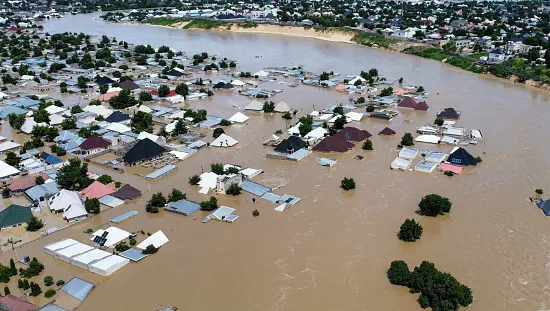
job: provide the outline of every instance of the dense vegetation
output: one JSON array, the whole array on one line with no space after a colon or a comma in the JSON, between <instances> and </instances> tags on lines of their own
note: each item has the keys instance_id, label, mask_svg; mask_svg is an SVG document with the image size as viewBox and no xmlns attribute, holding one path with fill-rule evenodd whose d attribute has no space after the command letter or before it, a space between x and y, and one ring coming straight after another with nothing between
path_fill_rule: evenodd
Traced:
<instances>
[{"instance_id":1,"label":"dense vegetation","mask_svg":"<svg viewBox=\"0 0 550 311\"><path fill-rule=\"evenodd\" d=\"M450 200L437 194L430 194L425 196L424 196L418 205L419 206L419 210L422 215L435 217L450 212L452 204Z\"/></svg>"},{"instance_id":2,"label":"dense vegetation","mask_svg":"<svg viewBox=\"0 0 550 311\"><path fill-rule=\"evenodd\" d=\"M420 238L423 232L423 230L422 226L413 219L406 219L404 223L401 226L398 235L399 239L406 242L413 242Z\"/></svg>"},{"instance_id":3,"label":"dense vegetation","mask_svg":"<svg viewBox=\"0 0 550 311\"><path fill-rule=\"evenodd\" d=\"M423 308L431 307L433 311L453 311L457 310L462 306L469 306L473 301L472 290L468 287L458 282L453 276L448 273L441 272L436 269L434 264L426 261L422 262L419 267L415 267L411 273L407 264L403 261L393 261L388 272L389 282L395 285L405 286L409 288L411 293L420 293L418 300L419 304Z\"/></svg>"}]
</instances>

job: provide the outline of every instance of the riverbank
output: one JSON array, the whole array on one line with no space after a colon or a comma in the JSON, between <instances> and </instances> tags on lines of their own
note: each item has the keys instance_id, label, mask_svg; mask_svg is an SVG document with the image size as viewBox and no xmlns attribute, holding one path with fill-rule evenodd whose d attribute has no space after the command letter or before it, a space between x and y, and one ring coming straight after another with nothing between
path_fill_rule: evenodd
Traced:
<instances>
[{"instance_id":1,"label":"riverbank","mask_svg":"<svg viewBox=\"0 0 550 311\"><path fill-rule=\"evenodd\" d=\"M542 89L546 91L550 91L550 84L539 77L527 71L498 64L489 64L456 54L451 54L429 45L410 41L391 39L357 30L338 28L320 28L279 25L232 22L197 19L191 20L185 19L157 18L143 21L145 23L156 26L189 30L202 30L228 32L265 34L309 38L340 43L350 43L400 52L438 61L478 74L489 74L499 78L507 79L515 83L519 83Z\"/></svg>"}]
</instances>

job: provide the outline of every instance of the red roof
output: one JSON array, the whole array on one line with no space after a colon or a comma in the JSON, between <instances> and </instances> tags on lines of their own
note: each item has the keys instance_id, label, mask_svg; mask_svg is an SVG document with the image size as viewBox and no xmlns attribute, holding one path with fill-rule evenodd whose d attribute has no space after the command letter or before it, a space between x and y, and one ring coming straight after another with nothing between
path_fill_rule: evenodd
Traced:
<instances>
[{"instance_id":1,"label":"red roof","mask_svg":"<svg viewBox=\"0 0 550 311\"><path fill-rule=\"evenodd\" d=\"M405 97L398 105L398 107L405 108L416 108L417 104L411 97Z\"/></svg>"},{"instance_id":2,"label":"red roof","mask_svg":"<svg viewBox=\"0 0 550 311\"><path fill-rule=\"evenodd\" d=\"M171 90L166 96L167 97L171 97L176 95L176 94L175 90Z\"/></svg>"},{"instance_id":3,"label":"red roof","mask_svg":"<svg viewBox=\"0 0 550 311\"><path fill-rule=\"evenodd\" d=\"M426 111L430 110L429 109L429 108L428 104L424 101L420 102L419 102L416 107L415 110Z\"/></svg>"},{"instance_id":4,"label":"red roof","mask_svg":"<svg viewBox=\"0 0 550 311\"><path fill-rule=\"evenodd\" d=\"M82 197L86 199L100 198L104 196L115 192L115 189L111 186L105 185L100 182L96 181L95 180L92 184L82 191Z\"/></svg>"},{"instance_id":5,"label":"red roof","mask_svg":"<svg viewBox=\"0 0 550 311\"><path fill-rule=\"evenodd\" d=\"M333 136L342 140L349 141L357 142L361 142L371 137L372 136L368 131L359 129L354 127L346 127L343 129L335 135Z\"/></svg>"},{"instance_id":6,"label":"red roof","mask_svg":"<svg viewBox=\"0 0 550 311\"><path fill-rule=\"evenodd\" d=\"M341 139L335 136L331 136L324 139L311 150L323 152L345 152L353 148L354 144L348 141L344 140Z\"/></svg>"},{"instance_id":7,"label":"red roof","mask_svg":"<svg viewBox=\"0 0 550 311\"><path fill-rule=\"evenodd\" d=\"M81 150L89 150L107 147L111 145L111 142L100 137L96 136L90 136L83 142L79 146Z\"/></svg>"},{"instance_id":8,"label":"red roof","mask_svg":"<svg viewBox=\"0 0 550 311\"><path fill-rule=\"evenodd\" d=\"M158 96L158 94L159 94L157 90L151 90L150 93L151 95L155 95Z\"/></svg>"},{"instance_id":9,"label":"red roof","mask_svg":"<svg viewBox=\"0 0 550 311\"><path fill-rule=\"evenodd\" d=\"M29 189L30 188L36 186L36 181L35 181L37 176L42 176L43 180L47 180L49 179L48 175L44 174L38 174L34 175L28 175L21 177L16 180L11 184L7 187L12 191L16 191Z\"/></svg>"},{"instance_id":10,"label":"red roof","mask_svg":"<svg viewBox=\"0 0 550 311\"><path fill-rule=\"evenodd\" d=\"M396 132L388 127L384 128L381 132L380 130L379 135L389 135L387 136L395 135L396 133Z\"/></svg>"},{"instance_id":11,"label":"red roof","mask_svg":"<svg viewBox=\"0 0 550 311\"><path fill-rule=\"evenodd\" d=\"M0 303L1 303L8 307L10 310L15 311L22 311L37 310L41 307L39 307L27 301L25 297L18 297L11 295L7 295L3 297L0 297Z\"/></svg>"}]
</instances>

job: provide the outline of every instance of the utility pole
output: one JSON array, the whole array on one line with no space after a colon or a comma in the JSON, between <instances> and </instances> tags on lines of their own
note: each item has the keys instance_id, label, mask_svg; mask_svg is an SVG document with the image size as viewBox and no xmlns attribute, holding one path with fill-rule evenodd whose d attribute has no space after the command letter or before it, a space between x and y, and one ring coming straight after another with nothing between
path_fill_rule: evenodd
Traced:
<instances>
[{"instance_id":1,"label":"utility pole","mask_svg":"<svg viewBox=\"0 0 550 311\"><path fill-rule=\"evenodd\" d=\"M19 261L19 258L16 250L14 246L13 238L11 238L7 241L10 243L11 243L12 247L13 252L14 251L17 261Z\"/></svg>"}]
</instances>

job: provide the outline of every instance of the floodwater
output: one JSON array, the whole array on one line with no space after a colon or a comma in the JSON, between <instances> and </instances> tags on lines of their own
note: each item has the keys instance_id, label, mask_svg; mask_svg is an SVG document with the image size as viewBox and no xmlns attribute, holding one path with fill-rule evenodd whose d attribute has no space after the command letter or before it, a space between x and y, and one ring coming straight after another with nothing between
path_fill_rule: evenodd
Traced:
<instances>
[{"instance_id":1,"label":"floodwater","mask_svg":"<svg viewBox=\"0 0 550 311\"><path fill-rule=\"evenodd\" d=\"M153 310L171 305L186 310L419 310L417 299L404 288L390 285L385 274L391 261L402 258L412 267L424 260L433 261L440 270L447 271L472 288L475 301L467 310L550 310L550 270L549 219L526 199L539 187L548 190L550 161L548 94L509 82L458 70L440 63L401 54L356 46L307 39L251 34L193 32L141 25L105 24L92 18L98 15L79 15L46 22L44 30L51 33L69 31L112 36L135 44L167 45L189 53L205 51L239 60L240 69L253 72L268 66L302 64L310 71L332 70L348 74L376 67L384 76L405 77L405 83L424 86L431 94L429 113L403 112L388 125L399 134L390 138L375 135L388 123L378 120L365 120L354 125L371 131L375 152L366 152L357 147L351 152L340 155L313 154L298 163L266 159L265 155L270 149L260 144L276 130L286 128L289 123L277 115L252 115L247 124L229 127L226 132L240 141L236 147L225 149L207 148L179 164L178 171L151 183L133 174L147 173L141 168L130 168L123 176L97 167L89 168L94 172L111 174L115 180L133 184L145 193L137 202L103 212L92 219L19 248L17 254L36 256L45 263L47 275L67 280L76 275L99 285L78 310ZM222 162L262 169L266 172L253 180L273 186L283 186L276 193L288 193L302 198L301 202L283 213L273 211L274 205L266 202L250 203L251 195L233 197L218 195L221 204L236 208L240 218L233 224L213 222L202 224L204 212L188 217L164 212L154 215L144 213L144 204L151 192L168 191L174 187L184 190L192 200L200 201L209 198L187 184L188 177L207 169L212 162ZM484 162L460 176L449 178L437 173L390 171L389 164L396 155L395 148L404 132L413 132L421 123L433 121L437 110L451 106L463 112L459 126L482 129L487 141L467 149ZM158 253L136 264L130 264L108 278L103 278L50 257L41 250L45 244L68 237L87 242L86 229L105 226L111 218L133 208L141 214L119 225L124 230L152 232L162 229L170 240ZM262 87L284 89L273 101L283 100L305 113L347 100L347 96L303 85L294 89L274 83L263 83ZM190 108L203 108L227 118L250 101L245 97L218 92L212 99L190 103ZM415 212L421 196L436 192L451 199L453 207L449 216L431 218L418 216ZM423 239L409 244L398 241L396 235L400 225L406 218L416 218L424 227ZM339 189L340 180L347 176L356 179L357 189L348 193ZM318 167L316 159L324 156L338 160L332 168ZM417 148L449 151L451 147L423 145ZM12 253L4 253L0 258L5 264ZM260 210L260 217L252 218L252 209ZM361 161L352 159L357 153L366 157Z\"/></svg>"}]
</instances>

